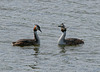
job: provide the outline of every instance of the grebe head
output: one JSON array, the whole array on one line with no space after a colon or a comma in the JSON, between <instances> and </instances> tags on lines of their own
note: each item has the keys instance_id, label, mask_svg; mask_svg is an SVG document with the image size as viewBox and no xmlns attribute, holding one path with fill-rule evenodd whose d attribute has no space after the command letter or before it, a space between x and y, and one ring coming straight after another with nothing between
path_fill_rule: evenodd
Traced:
<instances>
[{"instance_id":1,"label":"grebe head","mask_svg":"<svg viewBox=\"0 0 100 72\"><path fill-rule=\"evenodd\" d=\"M57 27L65 28L65 26L62 22L62 24Z\"/></svg>"},{"instance_id":2,"label":"grebe head","mask_svg":"<svg viewBox=\"0 0 100 72\"><path fill-rule=\"evenodd\" d=\"M38 31L42 32L39 25L35 24L33 31L34 30L35 31L40 30Z\"/></svg>"},{"instance_id":3,"label":"grebe head","mask_svg":"<svg viewBox=\"0 0 100 72\"><path fill-rule=\"evenodd\" d=\"M64 24L63 23L57 27L61 27L61 31L64 32L66 31L66 28Z\"/></svg>"}]
</instances>

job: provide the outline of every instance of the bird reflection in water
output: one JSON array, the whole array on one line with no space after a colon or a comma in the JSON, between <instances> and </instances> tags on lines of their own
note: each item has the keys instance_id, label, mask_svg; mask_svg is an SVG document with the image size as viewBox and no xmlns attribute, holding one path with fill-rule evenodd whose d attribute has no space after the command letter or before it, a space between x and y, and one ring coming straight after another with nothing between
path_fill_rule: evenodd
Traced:
<instances>
[{"instance_id":1,"label":"bird reflection in water","mask_svg":"<svg viewBox=\"0 0 100 72\"><path fill-rule=\"evenodd\" d=\"M39 53L39 48L37 47L34 48L35 53L33 54L34 56L35 54L36 58Z\"/></svg>"},{"instance_id":2,"label":"bird reflection in water","mask_svg":"<svg viewBox=\"0 0 100 72\"><path fill-rule=\"evenodd\" d=\"M34 55L36 58L39 53L39 47L41 46L33 46L35 47L31 46L29 47L20 47L23 49L33 49L34 52L32 52L34 53L30 55Z\"/></svg>"},{"instance_id":3,"label":"bird reflection in water","mask_svg":"<svg viewBox=\"0 0 100 72\"><path fill-rule=\"evenodd\" d=\"M39 47L35 47L33 50L35 51L35 53L31 55L34 55L35 58L34 61L36 63L29 65L30 68L35 69L40 69L38 66L38 61L39 61L38 57L39 51Z\"/></svg>"},{"instance_id":4,"label":"bird reflection in water","mask_svg":"<svg viewBox=\"0 0 100 72\"><path fill-rule=\"evenodd\" d=\"M33 69L41 69L38 67L39 57L38 56L39 52L39 48L40 47L36 46L33 48L27 48L29 49L33 49L34 53L30 55L34 56L34 59L32 60L35 62L28 65L25 66L28 66Z\"/></svg>"},{"instance_id":5,"label":"bird reflection in water","mask_svg":"<svg viewBox=\"0 0 100 72\"><path fill-rule=\"evenodd\" d=\"M65 53L66 52L65 45L59 45L57 46L61 49L60 53Z\"/></svg>"}]
</instances>

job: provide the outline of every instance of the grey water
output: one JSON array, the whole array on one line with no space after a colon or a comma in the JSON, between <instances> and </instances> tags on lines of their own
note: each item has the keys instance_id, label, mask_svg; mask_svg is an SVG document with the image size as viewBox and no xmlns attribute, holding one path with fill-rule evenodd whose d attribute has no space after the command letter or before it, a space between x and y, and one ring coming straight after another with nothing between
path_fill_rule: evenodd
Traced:
<instances>
[{"instance_id":1,"label":"grey water","mask_svg":"<svg viewBox=\"0 0 100 72\"><path fill-rule=\"evenodd\" d=\"M0 72L100 72L100 0L0 0ZM66 38L76 38L83 39L85 43L85 44L77 46L69 46L61 47L57 45L57 41L61 34L60 28L57 27L62 23L64 23L66 27L68 27L66 35ZM39 46L34 46L20 47L12 46L12 42L17 40L20 39L32 39L33 37L33 30L34 24L36 24L40 25L42 32L38 32L41 41L41 45Z\"/></svg>"}]
</instances>

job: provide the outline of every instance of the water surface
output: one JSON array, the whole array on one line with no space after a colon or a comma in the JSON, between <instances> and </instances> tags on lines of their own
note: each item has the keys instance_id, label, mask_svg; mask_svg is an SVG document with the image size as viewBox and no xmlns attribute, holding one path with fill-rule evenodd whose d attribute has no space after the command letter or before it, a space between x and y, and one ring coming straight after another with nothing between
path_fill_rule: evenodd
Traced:
<instances>
[{"instance_id":1,"label":"water surface","mask_svg":"<svg viewBox=\"0 0 100 72\"><path fill-rule=\"evenodd\" d=\"M0 0L0 64L0 71L5 72L67 72L99 72L100 70L100 1L98 0L49 0ZM12 47L11 42L15 41L22 38L26 38L32 39L33 37L33 30L34 24L39 24L41 27L42 33L38 32L39 38L40 36L41 43L40 47L28 46L30 47ZM85 44L80 46L70 46L60 47L57 45L57 41L61 34L60 28L56 27L63 22L67 28L68 26L66 38L70 38L72 37L79 38L84 40Z\"/></svg>"}]
</instances>

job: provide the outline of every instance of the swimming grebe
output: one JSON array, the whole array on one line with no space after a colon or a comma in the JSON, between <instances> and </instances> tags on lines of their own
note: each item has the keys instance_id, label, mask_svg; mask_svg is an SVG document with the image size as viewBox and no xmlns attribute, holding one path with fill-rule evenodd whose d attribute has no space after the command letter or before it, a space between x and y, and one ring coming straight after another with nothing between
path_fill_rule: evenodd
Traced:
<instances>
[{"instance_id":1,"label":"swimming grebe","mask_svg":"<svg viewBox=\"0 0 100 72\"><path fill-rule=\"evenodd\" d=\"M64 24L63 23L57 27L61 27L61 30L63 33L60 37L58 41L58 45L73 45L84 44L84 43L81 39L73 38L69 38L65 39L66 33L66 29Z\"/></svg>"},{"instance_id":2,"label":"swimming grebe","mask_svg":"<svg viewBox=\"0 0 100 72\"><path fill-rule=\"evenodd\" d=\"M21 39L15 42L12 42L13 46L27 46L36 45L40 45L40 40L38 36L37 31L38 29L41 33L42 32L39 25L36 24L34 27L33 32L34 30L34 39Z\"/></svg>"}]
</instances>

